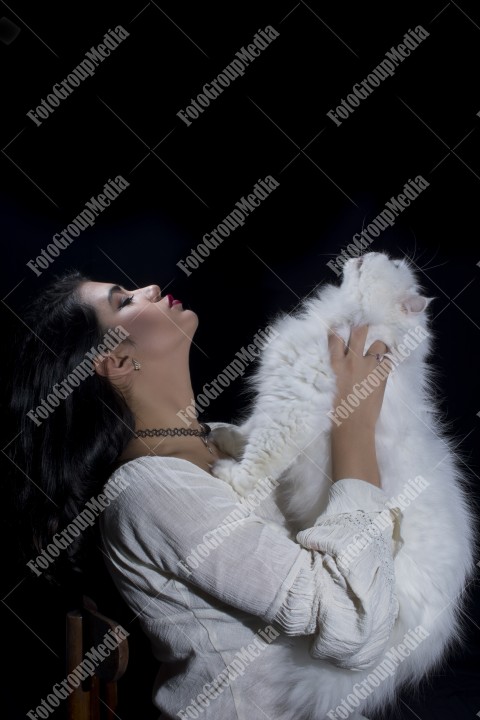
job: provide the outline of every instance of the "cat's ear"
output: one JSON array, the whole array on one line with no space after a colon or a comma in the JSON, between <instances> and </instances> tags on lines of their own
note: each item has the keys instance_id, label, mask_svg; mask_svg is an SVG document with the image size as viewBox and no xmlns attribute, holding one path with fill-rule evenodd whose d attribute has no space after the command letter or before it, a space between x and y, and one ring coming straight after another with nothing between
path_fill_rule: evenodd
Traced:
<instances>
[{"instance_id":1,"label":"cat's ear","mask_svg":"<svg viewBox=\"0 0 480 720\"><path fill-rule=\"evenodd\" d=\"M407 297L401 304L401 308L405 313L410 315L419 314L425 310L434 298L429 298L416 294Z\"/></svg>"}]
</instances>

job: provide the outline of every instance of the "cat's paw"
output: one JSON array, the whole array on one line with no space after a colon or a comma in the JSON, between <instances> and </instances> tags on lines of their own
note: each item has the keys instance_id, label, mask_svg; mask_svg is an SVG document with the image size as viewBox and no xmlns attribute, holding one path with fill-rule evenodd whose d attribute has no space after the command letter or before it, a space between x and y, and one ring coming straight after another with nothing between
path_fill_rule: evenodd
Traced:
<instances>
[{"instance_id":1,"label":"cat's paw","mask_svg":"<svg viewBox=\"0 0 480 720\"><path fill-rule=\"evenodd\" d=\"M251 477L237 461L228 459L220 459L213 464L211 471L214 476L230 484L238 494L245 496L251 491L255 483Z\"/></svg>"},{"instance_id":2,"label":"cat's paw","mask_svg":"<svg viewBox=\"0 0 480 720\"><path fill-rule=\"evenodd\" d=\"M222 452L232 456L233 458L240 459L244 451L247 439L245 434L235 427L229 426L230 427L220 426L214 429L213 434L215 442Z\"/></svg>"}]
</instances>

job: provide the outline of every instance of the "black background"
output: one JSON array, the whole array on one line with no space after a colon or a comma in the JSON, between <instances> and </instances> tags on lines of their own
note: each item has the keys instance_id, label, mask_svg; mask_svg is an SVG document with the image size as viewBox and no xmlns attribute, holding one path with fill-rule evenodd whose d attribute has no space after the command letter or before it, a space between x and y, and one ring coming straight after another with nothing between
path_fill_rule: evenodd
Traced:
<instances>
[{"instance_id":1,"label":"black background","mask_svg":"<svg viewBox=\"0 0 480 720\"><path fill-rule=\"evenodd\" d=\"M195 391L217 375L278 311L291 312L320 282L336 282L336 275L326 266L410 179L422 174L431 184L369 248L411 258L427 294L436 298L430 308L436 340L433 361L439 370L439 400L457 443L458 460L468 477L478 477L479 416L478 385L479 304L478 199L480 187L480 99L478 91L480 44L480 8L475 2L328 3L317 0L230 4L155 2L0 3L0 54L2 62L1 207L2 264L0 309L5 353L9 336L22 319L18 308L63 269L76 267L104 282L117 282L131 289L155 283L197 311L200 321L190 358ZM21 718L64 677L64 598L11 562L8 535L2 540L5 560L2 617L3 654L8 656L8 678L1 691L1 717ZM466 621L472 641L449 656L415 699L405 692L398 706L398 718L473 718L480 710L478 676L480 612L473 582ZM131 664L120 686L119 718L157 718L149 696L156 666L132 616L114 593L101 567L93 591L103 611L122 620L131 633ZM26 266L108 181L121 174L131 185L38 277ZM281 185L188 277L177 265L258 181L271 174ZM388 50L420 23L431 35L338 127L325 115L381 62ZM107 30L121 24L131 34L38 128L26 115L101 41ZM268 24L281 33L189 127L175 115ZM239 380L210 405L203 419L233 421L246 402ZM5 443L15 435L15 427L5 431ZM20 29L14 38L6 23Z\"/></svg>"}]
</instances>

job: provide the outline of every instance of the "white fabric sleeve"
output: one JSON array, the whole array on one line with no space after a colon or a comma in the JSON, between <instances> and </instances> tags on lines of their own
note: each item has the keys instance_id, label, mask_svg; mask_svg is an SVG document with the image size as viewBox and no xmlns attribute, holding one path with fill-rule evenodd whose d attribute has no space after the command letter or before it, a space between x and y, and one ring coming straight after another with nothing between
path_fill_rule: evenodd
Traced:
<instances>
[{"instance_id":1,"label":"white fabric sleeve","mask_svg":"<svg viewBox=\"0 0 480 720\"><path fill-rule=\"evenodd\" d=\"M290 539L284 529L256 514L230 486L190 462L170 457L168 463L151 456L138 459L119 470L130 484L102 516L102 537L109 551L122 554L139 570L142 563L178 578L207 593L216 600L262 618L267 623L275 623L288 635L312 635L311 653L314 658L324 658L342 667L361 670L373 664L385 647L399 608L393 585L393 556L400 542L398 532L401 513L384 508L388 497L382 490L365 481L351 478L337 481L330 490L328 506L313 526L298 533L295 540ZM359 541L372 521L383 528L358 552Z\"/></svg>"},{"instance_id":2,"label":"white fabric sleeve","mask_svg":"<svg viewBox=\"0 0 480 720\"><path fill-rule=\"evenodd\" d=\"M312 527L298 532L296 538L303 547L317 552L312 562L321 590L318 611L315 620L315 636L310 649L312 657L328 660L339 666L354 670L362 670L372 666L384 651L399 611L399 604L395 592L394 559L404 542L400 534L402 514L400 508L388 502L389 498L382 489L363 480L348 478L336 482L331 488L327 507ZM301 591L301 577L291 591L294 597ZM288 612L289 604L288 599L281 612Z\"/></svg>"}]
</instances>

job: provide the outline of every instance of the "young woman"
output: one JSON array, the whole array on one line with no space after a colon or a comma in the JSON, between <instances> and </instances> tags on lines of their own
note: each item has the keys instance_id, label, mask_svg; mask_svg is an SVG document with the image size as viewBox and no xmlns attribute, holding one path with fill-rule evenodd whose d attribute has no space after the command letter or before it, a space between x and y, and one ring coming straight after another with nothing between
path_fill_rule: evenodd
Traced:
<instances>
[{"instance_id":1,"label":"young woman","mask_svg":"<svg viewBox=\"0 0 480 720\"><path fill-rule=\"evenodd\" d=\"M346 570L336 560L337 553L352 540L357 528L347 521L359 510L376 513L385 507L376 458L374 431L382 403L386 380L339 426L332 427L332 486L328 507L314 526L292 537L272 493L240 520L234 513L241 507L240 498L231 487L211 474L212 462L229 454L216 439L217 427L230 428L229 423L210 423L210 428L195 420L187 430L177 414L191 405L194 396L189 369L189 351L200 318L155 285L131 291L72 272L56 279L22 316L27 328L21 352L16 355L10 407L17 438L13 455L22 485L18 492L27 550L37 554L80 514L87 500L101 492L108 480L117 481L118 495L99 517L106 564L121 595L137 615L161 665L152 696L163 718L194 717L223 720L290 719L280 713L269 685L269 668L279 664L288 645L296 641L306 660L309 651L343 668L362 669L372 664L385 648L398 608L392 584L394 514L382 557L365 547L358 564ZM338 402L376 367L375 354L388 351L383 343L375 342L364 357L367 326L352 328L348 347L335 334L330 336L331 360L338 379ZM82 565L82 537L69 544L54 565ZM258 655L240 670L236 659L245 647L255 647ZM95 361L80 382L76 370L94 357ZM117 339L104 351L107 337Z\"/></svg>"}]
</instances>

